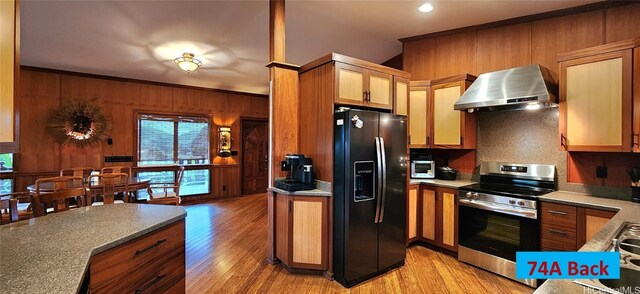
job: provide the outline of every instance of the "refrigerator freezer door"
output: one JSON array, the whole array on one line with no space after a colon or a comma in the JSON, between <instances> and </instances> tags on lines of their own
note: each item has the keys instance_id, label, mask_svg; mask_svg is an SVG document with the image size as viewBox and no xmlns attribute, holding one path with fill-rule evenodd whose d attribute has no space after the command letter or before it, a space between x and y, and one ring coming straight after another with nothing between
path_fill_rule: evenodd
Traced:
<instances>
[{"instance_id":1,"label":"refrigerator freezer door","mask_svg":"<svg viewBox=\"0 0 640 294\"><path fill-rule=\"evenodd\" d=\"M342 113L336 113L334 119L335 141L334 152L334 268L336 280L345 285L351 285L363 278L377 272L378 260L378 226L375 221L378 188L375 140L379 133L378 112L350 110ZM374 177L366 176L370 174Z\"/></svg>"},{"instance_id":2,"label":"refrigerator freezer door","mask_svg":"<svg viewBox=\"0 0 640 294\"><path fill-rule=\"evenodd\" d=\"M406 160L407 156L406 147L407 138L406 117L387 113L380 113L380 133L379 135L384 143L385 171L385 179L383 195L383 203L379 225L379 271L402 264L405 260L406 252L405 240L406 220Z\"/></svg>"}]
</instances>

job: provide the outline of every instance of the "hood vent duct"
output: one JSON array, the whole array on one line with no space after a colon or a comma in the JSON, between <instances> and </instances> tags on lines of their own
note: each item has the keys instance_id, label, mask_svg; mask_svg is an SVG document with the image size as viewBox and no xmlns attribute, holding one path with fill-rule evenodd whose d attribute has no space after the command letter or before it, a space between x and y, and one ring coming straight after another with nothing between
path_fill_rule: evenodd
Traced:
<instances>
[{"instance_id":1,"label":"hood vent duct","mask_svg":"<svg viewBox=\"0 0 640 294\"><path fill-rule=\"evenodd\" d=\"M482 74L473 83L465 92L454 105L454 109L459 110L466 110L470 112L479 111L520 110L527 109L531 110L546 107L557 107L558 86L554 82L550 74L548 69L537 64Z\"/></svg>"}]
</instances>

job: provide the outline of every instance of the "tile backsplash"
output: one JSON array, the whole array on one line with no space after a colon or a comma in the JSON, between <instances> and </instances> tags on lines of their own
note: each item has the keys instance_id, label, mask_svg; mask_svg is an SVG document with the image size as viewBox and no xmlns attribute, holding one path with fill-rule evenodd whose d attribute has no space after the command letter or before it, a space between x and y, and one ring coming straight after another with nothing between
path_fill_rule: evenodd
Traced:
<instances>
[{"instance_id":1,"label":"tile backsplash","mask_svg":"<svg viewBox=\"0 0 640 294\"><path fill-rule=\"evenodd\" d=\"M500 161L520 163L529 163L552 164L556 166L558 175L558 189L563 190L587 193L597 196L628 200L631 196L630 187L615 187L600 185L589 185L567 182L567 152L560 149L558 139L558 108L550 108L536 111L520 111L482 112L478 113L477 164L483 161ZM607 156L599 153L593 153L595 158L603 158ZM622 156L631 156L635 157L640 155L630 154ZM595 174L595 170L583 172ZM618 171L614 176L621 176Z\"/></svg>"}]
</instances>

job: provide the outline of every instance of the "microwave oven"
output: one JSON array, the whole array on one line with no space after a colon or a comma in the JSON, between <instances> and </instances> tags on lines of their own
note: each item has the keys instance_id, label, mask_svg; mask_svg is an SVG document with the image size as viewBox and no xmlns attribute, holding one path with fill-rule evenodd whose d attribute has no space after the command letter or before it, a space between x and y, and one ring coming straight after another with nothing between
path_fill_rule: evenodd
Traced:
<instances>
[{"instance_id":1,"label":"microwave oven","mask_svg":"<svg viewBox=\"0 0 640 294\"><path fill-rule=\"evenodd\" d=\"M435 178L435 162L431 160L412 160L411 163L411 170L410 177L416 179L431 179Z\"/></svg>"}]
</instances>

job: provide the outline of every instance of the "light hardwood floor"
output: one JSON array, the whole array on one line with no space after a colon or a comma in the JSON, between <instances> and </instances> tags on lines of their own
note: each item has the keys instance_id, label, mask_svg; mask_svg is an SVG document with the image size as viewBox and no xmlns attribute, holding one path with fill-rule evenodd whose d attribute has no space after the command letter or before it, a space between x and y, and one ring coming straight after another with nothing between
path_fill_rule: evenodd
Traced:
<instances>
[{"instance_id":1,"label":"light hardwood floor","mask_svg":"<svg viewBox=\"0 0 640 294\"><path fill-rule=\"evenodd\" d=\"M233 199L185 206L188 213L186 225L187 293L531 293L533 289L468 265L460 263L453 257L419 246L408 248L405 266L363 283L350 289L346 289L336 282L328 280L321 276L305 275L293 275L280 266L274 266L265 262L267 233L267 204L266 193Z\"/></svg>"}]
</instances>

